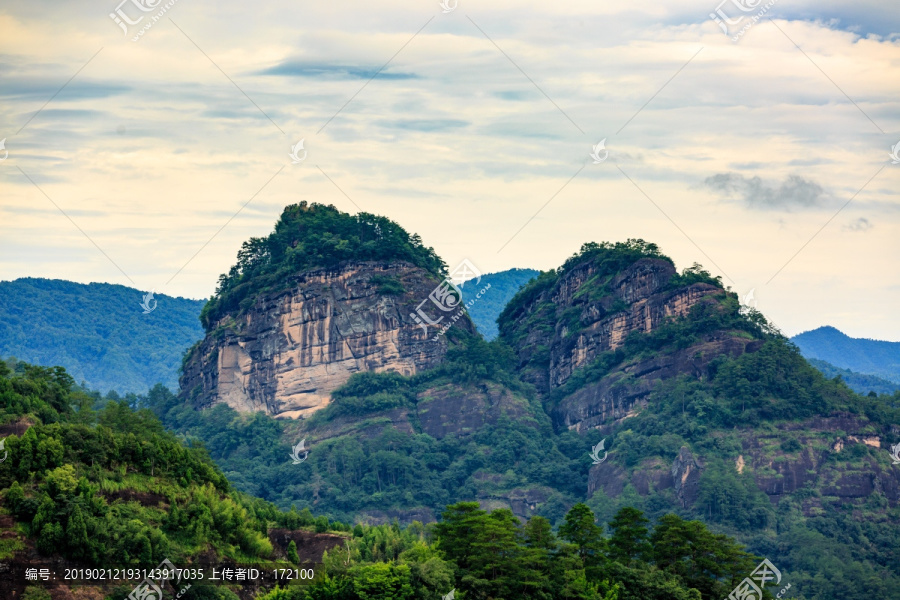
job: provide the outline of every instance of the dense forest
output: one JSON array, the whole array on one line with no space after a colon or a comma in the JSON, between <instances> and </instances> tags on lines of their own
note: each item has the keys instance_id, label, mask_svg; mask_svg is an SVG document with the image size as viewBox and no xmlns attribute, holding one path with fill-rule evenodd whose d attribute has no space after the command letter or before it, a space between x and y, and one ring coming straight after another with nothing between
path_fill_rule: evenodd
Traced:
<instances>
[{"instance_id":1,"label":"dense forest","mask_svg":"<svg viewBox=\"0 0 900 600\"><path fill-rule=\"evenodd\" d=\"M468 309L468 313L480 334L489 342L498 336L499 332L496 320L508 302L515 296L519 289L540 273L536 270L515 268L500 272L482 275L479 280L475 279L465 282L460 287L464 302L467 302L477 294L478 290L490 284L491 293L484 295Z\"/></svg>"},{"instance_id":2,"label":"dense forest","mask_svg":"<svg viewBox=\"0 0 900 600\"><path fill-rule=\"evenodd\" d=\"M453 591L457 598L503 598L611 600L639 599L711 599L723 596L752 571L758 560L729 537L713 534L702 523L667 514L652 525L639 509L623 508L607 523L598 523L592 510L580 502L569 509L556 532L547 519L536 515L523 524L507 509L484 511L473 501L447 505L438 524L346 525L304 510L280 511L270 503L236 492L200 446L175 438L147 409L135 409L136 396L101 395L78 388L64 369L0 361L0 425L20 432L3 440L10 459L0 463L1 509L18 523L10 531L0 531L0 560L15 562L32 548L40 555L64 558L70 566L126 567L132 565L151 567L166 559L184 567L212 559L250 564L277 558L289 567L300 562L294 541L279 558L266 534L275 527L337 533L345 540L325 553L311 583L255 591L259 600L428 600ZM187 600L231 600L250 597L241 585L215 585L195 579L183 597ZM25 588L24 599L39 600L51 597L38 583ZM124 600L130 586L118 583L105 591L109 599Z\"/></svg>"},{"instance_id":3,"label":"dense forest","mask_svg":"<svg viewBox=\"0 0 900 600\"><path fill-rule=\"evenodd\" d=\"M100 283L82 284L60 280L25 278L0 283L0 356L12 356L36 364L64 367L77 382L102 391L144 392L159 382L171 387L176 386L181 357L185 350L202 337L203 331L197 317L205 302L157 294L148 304L153 310L145 315L141 305L145 292L124 286Z\"/></svg>"},{"instance_id":4,"label":"dense forest","mask_svg":"<svg viewBox=\"0 0 900 600\"><path fill-rule=\"evenodd\" d=\"M586 245L557 269L538 274L518 289L496 319L500 337L491 341L452 327L442 364L414 374L359 372L333 393L327 406L304 420L277 420L261 413L237 413L223 403L198 411L160 383L141 394L88 391L60 367L40 367L13 360L0 366L0 421L10 459L0 463L1 522L0 560L25 556L61 556L77 565L203 560L303 562L305 548L272 543L275 530L333 537L315 578L309 585L259 589L194 587L192 597L280 600L410 598L500 598L722 598L764 557L777 565L792 586L788 597L815 599L900 598L898 479L887 448L900 442L900 393L888 387L858 395L838 374L827 377L805 360L796 346L698 264L679 271L657 246L640 240ZM404 260L439 276L446 267L429 248L386 219L306 203L288 207L271 236L248 241L202 313L207 329L221 316L248 308L258 293L290 285L292 273L359 260ZM598 351L551 387L550 363L589 337L597 320L629 314L620 276L636 264L652 275L660 297L703 297L680 315L662 319L649 330L633 330L607 351ZM621 399L640 387L638 409L598 427L571 427L559 416L564 406L605 386ZM673 484L677 464L692 468L691 496ZM309 453L299 462L289 459L290 448L302 438ZM599 464L587 452L602 442L608 454ZM675 370L654 381L639 378L663 367ZM522 273L504 289L509 294L527 277ZM380 294L398 293L385 281ZM120 600L128 590L116 589L110 597Z\"/></svg>"},{"instance_id":5,"label":"dense forest","mask_svg":"<svg viewBox=\"0 0 900 600\"><path fill-rule=\"evenodd\" d=\"M857 393L868 395L890 395L900 390L900 384L872 375L861 374L848 369L837 367L825 361L807 357L808 362L830 379L838 377Z\"/></svg>"}]
</instances>

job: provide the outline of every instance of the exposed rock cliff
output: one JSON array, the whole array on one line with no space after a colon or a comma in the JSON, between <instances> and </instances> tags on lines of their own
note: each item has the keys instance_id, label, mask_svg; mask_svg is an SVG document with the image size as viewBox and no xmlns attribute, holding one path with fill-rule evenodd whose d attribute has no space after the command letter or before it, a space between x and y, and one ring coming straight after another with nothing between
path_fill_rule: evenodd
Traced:
<instances>
[{"instance_id":1,"label":"exposed rock cliff","mask_svg":"<svg viewBox=\"0 0 900 600\"><path fill-rule=\"evenodd\" d=\"M219 319L185 361L181 383L182 394L201 407L223 402L239 411L262 411L274 416L294 418L311 414L328 404L330 392L345 383L353 372L365 371L394 371L408 376L441 363L448 344L444 336L436 337L440 325L424 326L416 323L411 315L440 282L433 275L406 262L353 262L334 269L319 269L291 276L289 290L258 295L249 309L234 316L229 314ZM423 307L432 320L448 319L452 312L441 313L430 301ZM452 325L474 333L470 319L464 315Z\"/></svg>"},{"instance_id":2,"label":"exposed rock cliff","mask_svg":"<svg viewBox=\"0 0 900 600\"><path fill-rule=\"evenodd\" d=\"M643 257L612 273L603 262L588 259L566 269L551 283L510 314L504 315L504 337L518 350L520 375L536 386L545 396L557 389L557 400L548 407L557 428L582 429L612 425L635 414L658 382L685 374L702 377L711 361L719 356L735 356L758 349L762 342L727 332L711 332L689 347L626 360L599 380L586 381L567 396L558 393L578 370L588 366L603 355L622 348L630 334L651 334L669 320L689 315L696 305L707 304L713 311L727 295L723 288L708 282L679 283L674 264L662 258Z\"/></svg>"},{"instance_id":3,"label":"exposed rock cliff","mask_svg":"<svg viewBox=\"0 0 900 600\"><path fill-rule=\"evenodd\" d=\"M600 267L594 261L587 261L565 272L553 286L535 297L516 314L510 328L520 333L515 342L522 366L533 366L544 361L547 369L525 369L522 375L545 393L565 383L575 370L590 363L602 353L621 347L631 332L650 333L667 318L687 315L693 306L714 296L725 294L721 288L703 282L674 289L669 286L677 270L669 261L653 258L642 258L619 273L598 282ZM537 316L544 318L539 327L535 321Z\"/></svg>"}]
</instances>

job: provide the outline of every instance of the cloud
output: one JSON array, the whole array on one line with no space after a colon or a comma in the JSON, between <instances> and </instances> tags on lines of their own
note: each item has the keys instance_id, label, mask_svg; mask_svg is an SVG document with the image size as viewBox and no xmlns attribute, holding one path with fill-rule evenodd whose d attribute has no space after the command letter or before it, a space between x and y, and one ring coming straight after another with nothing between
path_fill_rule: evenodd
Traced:
<instances>
[{"instance_id":1,"label":"cloud","mask_svg":"<svg viewBox=\"0 0 900 600\"><path fill-rule=\"evenodd\" d=\"M797 175L790 175L778 186L769 185L757 176L749 178L736 173L722 173L704 179L704 185L710 189L721 194L725 201L742 203L749 208L759 210L790 210L796 208L812 208L825 205L831 196L817 183Z\"/></svg>"},{"instance_id":2,"label":"cloud","mask_svg":"<svg viewBox=\"0 0 900 600\"><path fill-rule=\"evenodd\" d=\"M873 226L868 219L861 217L842 227L842 229L846 231L857 232L864 232L870 230Z\"/></svg>"},{"instance_id":3,"label":"cloud","mask_svg":"<svg viewBox=\"0 0 900 600\"><path fill-rule=\"evenodd\" d=\"M385 70L379 71L379 67L369 66L348 65L288 60L270 68L259 72L260 75L272 75L334 79L356 79L367 80L372 78L377 74L381 79L396 80L415 79L420 77L414 73L392 72Z\"/></svg>"}]
</instances>

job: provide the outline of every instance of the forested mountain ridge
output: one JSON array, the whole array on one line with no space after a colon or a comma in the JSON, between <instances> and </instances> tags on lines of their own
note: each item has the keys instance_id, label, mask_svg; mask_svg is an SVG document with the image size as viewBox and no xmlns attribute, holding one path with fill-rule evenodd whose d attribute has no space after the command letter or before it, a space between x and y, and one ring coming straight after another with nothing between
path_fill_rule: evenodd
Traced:
<instances>
[{"instance_id":1,"label":"forested mountain ridge","mask_svg":"<svg viewBox=\"0 0 900 600\"><path fill-rule=\"evenodd\" d=\"M473 331L470 320L460 318L441 336L442 323L420 325L408 315L429 298L444 273L442 263L402 234L400 260L390 259L389 243L378 261L359 260L348 234L330 238L323 229L332 219L351 233L361 226L377 238L381 221L349 219L331 208L288 208L286 234L273 240L314 254L272 263L263 250L248 279L240 267L205 312L212 329L186 362L188 384L177 396L161 385L127 402L151 409L166 427L194 442L200 440L235 488L287 509L292 505L345 522L379 524L356 531L346 555L336 552L325 560L329 590L313 598L364 598L365 581L377 579L393 590L385 598L418 597L404 585L444 596L453 585L470 597L545 597L524 586L535 573L522 566L529 561L554 566L542 576L546 598L722 598L741 577L735 560L729 573L709 574L702 567L718 560L693 550L713 543L700 520L773 561L792 584L794 598L900 598L900 562L893 558L900 535L900 468L892 464L889 448L900 442L900 393L863 396L812 368L790 342L698 265L679 271L658 247L640 240L586 245L558 269L542 273L517 293L499 318L500 338L488 343ZM282 366L315 371L328 354L390 348L395 339L438 345L414 354L429 359L405 371L395 363L361 360L300 419L274 419L258 407L205 402L202 392L221 389L211 370L230 363L229 383L242 385L247 359L263 372L279 363L254 346L245 316L264 322L268 313L287 318L277 334L304 351L283 358ZM640 552L616 554L611 536L600 541L594 528L616 523L639 531ZM493 548L498 539L507 545L468 564L456 548ZM304 221L321 217L311 246L302 246ZM653 551L658 545L694 556L669 559ZM460 523L454 530L414 525L437 520ZM551 559L535 558L545 538ZM348 331L360 332L359 342L339 339ZM461 536L477 526L486 539ZM290 458L302 440L302 461ZM411 528L389 525L394 518Z\"/></svg>"},{"instance_id":2,"label":"forested mountain ridge","mask_svg":"<svg viewBox=\"0 0 900 600\"><path fill-rule=\"evenodd\" d=\"M34 278L0 282L0 357L12 356L37 364L66 367L72 377L94 389L128 392L145 392L158 382L174 388L177 383L177 375L182 353L203 336L203 330L197 317L205 301L156 294L146 305L153 311L145 314L141 304L146 293L125 286L100 283L81 284L68 281Z\"/></svg>"},{"instance_id":3,"label":"forested mountain ridge","mask_svg":"<svg viewBox=\"0 0 900 600\"><path fill-rule=\"evenodd\" d=\"M893 342L860 338L853 338L833 327L825 326L796 335L791 339L806 357L825 361L839 368L846 369L865 375L873 375L900 384L900 342Z\"/></svg>"},{"instance_id":4,"label":"forested mountain ridge","mask_svg":"<svg viewBox=\"0 0 900 600\"><path fill-rule=\"evenodd\" d=\"M463 328L448 330L449 345L441 363L410 376L388 373L359 373L331 393L328 405L306 419L274 425L266 417L237 415L223 406L199 414L172 397L153 408L167 425L209 441L210 453L241 486L283 506L292 501L345 519L360 518L370 522L433 520L445 504L473 500L486 509L509 510L522 521L541 516L560 526L568 510L582 500L605 522L626 506L638 507L657 520L667 511L702 520L736 536L792 573L809 598L892 596L900 577L890 552L900 533L897 523L900 482L887 448L900 440L897 394L866 398L813 369L790 342L698 265L679 271L657 247L638 239L614 244L587 244L559 269L540 274L513 298L499 319L501 339L488 343ZM287 452L302 439L310 453L301 471L287 469ZM606 445L593 466L587 452L601 441ZM821 551L821 561L807 553L811 539Z\"/></svg>"},{"instance_id":5,"label":"forested mountain ridge","mask_svg":"<svg viewBox=\"0 0 900 600\"><path fill-rule=\"evenodd\" d=\"M499 317L501 340L517 350L517 373L535 385L559 435L575 430L601 433L610 458L590 468L587 504L604 516L623 503L649 510L679 510L718 525L778 563L794 569L809 597L864 597L853 585L861 579L878 594L896 595L882 580L898 581L900 571L890 558L900 530L895 524L900 500L900 471L891 462L890 447L900 441L900 393L862 398L837 380L828 380L804 360L797 348L769 325L760 313L740 307L737 297L697 265L678 273L654 245L637 240L613 244L587 244L558 270L543 273L521 290ZM802 547L814 538L821 552L843 562L840 568L815 573ZM856 536L870 536L865 545Z\"/></svg>"},{"instance_id":6,"label":"forested mountain ridge","mask_svg":"<svg viewBox=\"0 0 900 600\"><path fill-rule=\"evenodd\" d=\"M809 363L829 378L839 377L852 389L858 393L863 394L890 395L900 390L900 384L872 375L862 374L851 370L838 367L822 360L806 357Z\"/></svg>"},{"instance_id":7,"label":"forested mountain ridge","mask_svg":"<svg viewBox=\"0 0 900 600\"><path fill-rule=\"evenodd\" d=\"M71 597L65 571L74 568L155 568L165 559L181 568L227 563L280 564L287 569L303 561L312 565L321 563L323 550L343 543L342 536L323 533L330 528L350 531L346 526L321 521L318 536L310 531L317 522L309 512L282 512L271 504L236 491L202 449L190 446L166 431L150 410L133 410L128 401L111 399L79 389L63 368L0 362L0 433L3 437L3 455L0 461L0 560L5 565L0 590L3 598L18 598L31 587L25 598L44 598L41 588L51 589L54 598ZM258 582L219 587L194 579L190 597L217 600L250 599L263 589ZM140 580L108 582L102 577L77 583L86 597L123 599ZM24 570L46 568L56 576L49 582L30 584ZM306 542L291 561L285 539Z\"/></svg>"},{"instance_id":8,"label":"forested mountain ridge","mask_svg":"<svg viewBox=\"0 0 900 600\"><path fill-rule=\"evenodd\" d=\"M477 299L467 310L478 331L486 340L491 341L499 335L499 331L496 320L511 298L529 281L538 275L539 271L532 269L513 268L501 272L485 274L479 277L464 282L459 288L465 301ZM475 298L479 290L490 283L490 293L484 295L479 298Z\"/></svg>"}]
</instances>

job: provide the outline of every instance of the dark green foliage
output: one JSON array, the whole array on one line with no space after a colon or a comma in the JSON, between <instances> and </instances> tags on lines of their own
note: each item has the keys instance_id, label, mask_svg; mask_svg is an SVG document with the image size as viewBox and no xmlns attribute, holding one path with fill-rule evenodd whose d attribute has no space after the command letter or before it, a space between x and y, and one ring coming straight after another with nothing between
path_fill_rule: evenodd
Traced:
<instances>
[{"instance_id":1,"label":"dark green foliage","mask_svg":"<svg viewBox=\"0 0 900 600\"><path fill-rule=\"evenodd\" d=\"M483 511L474 503L460 503L447 508L440 523L434 526L437 548L459 569L455 586L469 598L556 598L625 599L652 598L717 599L728 594L734 581L739 581L754 568L757 559L728 537L711 533L699 521L685 521L674 515L665 515L649 534L649 522L638 509L621 510L614 520L613 538L605 538L592 513L584 504L576 504L565 517L559 532L563 542L557 540L545 518L533 517L523 526L507 510ZM626 564L639 556L642 563L634 568Z\"/></svg>"},{"instance_id":2,"label":"dark green foliage","mask_svg":"<svg viewBox=\"0 0 900 600\"><path fill-rule=\"evenodd\" d=\"M577 503L566 515L564 523L559 527L559 533L561 538L577 546L579 555L587 566L597 564L599 558L605 551L605 542L602 528L596 525L593 512L583 503Z\"/></svg>"},{"instance_id":3,"label":"dark green foliage","mask_svg":"<svg viewBox=\"0 0 900 600\"><path fill-rule=\"evenodd\" d=\"M377 293L385 295L401 295L405 293L405 288L400 281L392 277L375 275L369 280L372 284L377 286Z\"/></svg>"},{"instance_id":4,"label":"dark green foliage","mask_svg":"<svg viewBox=\"0 0 900 600\"><path fill-rule=\"evenodd\" d=\"M410 235L400 226L387 218L365 213L354 215L341 212L334 207L305 201L285 208L272 233L264 238L252 238L243 244L235 263L227 273L220 276L216 293L202 309L201 321L208 332L226 314L239 312L249 307L260 292L288 289L293 274L311 269L334 267L346 261L405 261L425 269L434 275L441 276L447 267L433 250L424 246L418 235ZM391 294L404 292L398 282L375 282Z\"/></svg>"},{"instance_id":5,"label":"dark green foliage","mask_svg":"<svg viewBox=\"0 0 900 600\"><path fill-rule=\"evenodd\" d=\"M603 243L590 242L583 244L579 251L571 256L559 269L542 272L535 278L531 280L510 300L497 319L502 334L510 336L512 332L504 329L514 319L543 292L552 288L565 273L588 262L593 262L598 272L595 276L595 281L601 281L605 278L613 275L642 258L655 258L672 262L671 259L662 254L656 244L648 243L640 239L629 239L625 242Z\"/></svg>"},{"instance_id":6,"label":"dark green foliage","mask_svg":"<svg viewBox=\"0 0 900 600\"><path fill-rule=\"evenodd\" d=\"M490 283L490 289L484 294L468 309L468 313L480 334L488 341L494 340L499 334L497 319L511 298L528 282L538 276L540 272L532 269L523 269L515 268L496 273L482 275L479 281L473 279L466 282L460 287L465 304L474 299L479 292Z\"/></svg>"},{"instance_id":7,"label":"dark green foliage","mask_svg":"<svg viewBox=\"0 0 900 600\"><path fill-rule=\"evenodd\" d=\"M158 308L144 315L141 303L145 292L123 286L99 283L83 284L59 280L24 278L0 283L0 356L14 356L33 364L64 367L77 382L85 381L88 387L105 391L114 389L120 392L144 392L159 381L171 387L177 385L177 373L182 353L204 334L197 317L205 301L160 295L155 296Z\"/></svg>"},{"instance_id":8,"label":"dark green foliage","mask_svg":"<svg viewBox=\"0 0 900 600\"><path fill-rule=\"evenodd\" d=\"M648 541L648 527L649 521L642 512L632 507L624 507L618 511L613 519L609 524L611 535L609 541L609 557L628 566L634 562L642 562L648 559L651 551L651 547Z\"/></svg>"}]
</instances>

